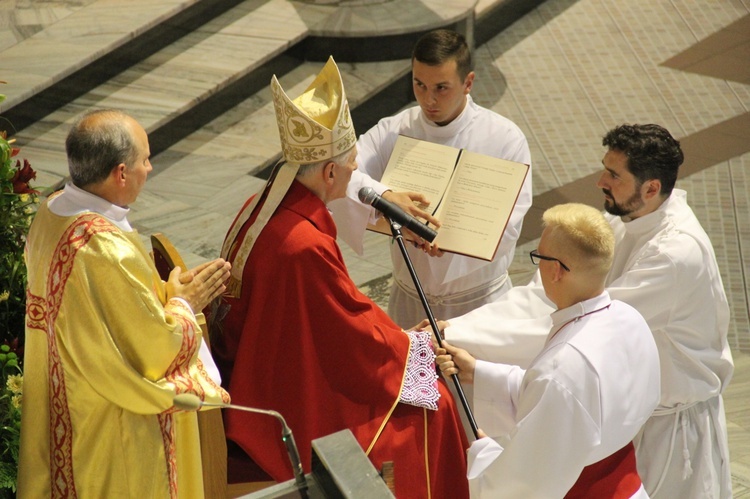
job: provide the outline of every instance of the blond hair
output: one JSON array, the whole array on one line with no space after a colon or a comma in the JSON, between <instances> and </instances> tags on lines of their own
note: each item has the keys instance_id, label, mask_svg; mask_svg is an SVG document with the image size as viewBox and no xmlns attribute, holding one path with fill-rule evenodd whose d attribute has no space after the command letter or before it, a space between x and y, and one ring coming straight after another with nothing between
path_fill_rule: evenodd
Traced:
<instances>
[{"instance_id":1,"label":"blond hair","mask_svg":"<svg viewBox=\"0 0 750 499\"><path fill-rule=\"evenodd\" d=\"M568 203L555 206L545 211L542 218L545 227L549 229L550 241L560 257L564 261L576 271L590 271L602 276L606 276L612 264L614 249L614 235L611 227L600 211L592 207L578 203Z\"/></svg>"}]
</instances>

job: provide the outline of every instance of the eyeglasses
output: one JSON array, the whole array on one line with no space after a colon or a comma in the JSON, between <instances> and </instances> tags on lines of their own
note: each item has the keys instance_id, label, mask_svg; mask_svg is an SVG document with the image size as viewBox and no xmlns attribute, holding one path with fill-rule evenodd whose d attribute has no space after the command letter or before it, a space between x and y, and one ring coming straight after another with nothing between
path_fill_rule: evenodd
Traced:
<instances>
[{"instance_id":1,"label":"eyeglasses","mask_svg":"<svg viewBox=\"0 0 750 499\"><path fill-rule=\"evenodd\" d=\"M570 272L570 270L563 262L556 258L539 254L536 249L529 252L532 264L539 265L539 260L555 261L559 263L564 270Z\"/></svg>"}]
</instances>

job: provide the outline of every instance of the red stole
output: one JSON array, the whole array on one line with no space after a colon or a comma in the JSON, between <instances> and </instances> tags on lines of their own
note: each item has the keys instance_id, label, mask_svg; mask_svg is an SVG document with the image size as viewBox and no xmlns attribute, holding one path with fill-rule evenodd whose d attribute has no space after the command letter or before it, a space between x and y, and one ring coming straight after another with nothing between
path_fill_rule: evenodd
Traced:
<instances>
[{"instance_id":1,"label":"red stole","mask_svg":"<svg viewBox=\"0 0 750 499\"><path fill-rule=\"evenodd\" d=\"M565 496L566 499L587 498L601 498L622 499L629 498L638 491L641 485L641 480L637 472L634 446L631 441L623 448L601 461L585 467L574 485Z\"/></svg>"}]
</instances>

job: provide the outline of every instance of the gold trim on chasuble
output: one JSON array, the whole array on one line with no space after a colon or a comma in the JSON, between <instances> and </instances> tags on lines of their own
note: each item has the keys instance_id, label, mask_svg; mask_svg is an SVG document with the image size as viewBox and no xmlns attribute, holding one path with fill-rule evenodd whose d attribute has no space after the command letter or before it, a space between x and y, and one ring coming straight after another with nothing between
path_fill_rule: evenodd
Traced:
<instances>
[{"instance_id":1,"label":"gold trim on chasuble","mask_svg":"<svg viewBox=\"0 0 750 499\"><path fill-rule=\"evenodd\" d=\"M298 172L299 164L285 163L277 166L264 187L243 210L238 216L236 221L232 226L228 235L224 242L221 252L221 257L228 261L237 242L237 238L240 231L250 218L264 194L269 192L254 223L249 227L234 257L231 261L232 267L225 294L237 298L241 297L242 279L245 265L252 249L259 235L282 201Z\"/></svg>"},{"instance_id":2,"label":"gold trim on chasuble","mask_svg":"<svg viewBox=\"0 0 750 499\"><path fill-rule=\"evenodd\" d=\"M46 305L45 298L32 294L30 290L27 290L26 299L26 327L43 331L47 331L47 325L45 313Z\"/></svg>"},{"instance_id":3,"label":"gold trim on chasuble","mask_svg":"<svg viewBox=\"0 0 750 499\"><path fill-rule=\"evenodd\" d=\"M204 364L198 356L196 366L201 376L207 383L221 394L222 403L227 404L231 403L231 398L228 392L215 383L213 379L209 374L205 368Z\"/></svg>"},{"instance_id":4,"label":"gold trim on chasuble","mask_svg":"<svg viewBox=\"0 0 750 499\"><path fill-rule=\"evenodd\" d=\"M86 245L93 236L100 233L119 232L117 228L99 214L88 214L80 217L65 230L54 252L47 279L48 308L44 298L27 293L27 326L46 331L48 343L50 410L50 465L52 497L77 497L74 480L72 450L72 425L67 401L64 374L56 341L54 326L61 306L64 288L70 276L77 251ZM173 317L180 325L183 335L180 351L167 372L166 379L173 383L178 393L192 391L205 399L205 391L199 383L194 383L189 375L188 360L198 348L195 325L188 317L193 314L181 301L173 300L165 309L165 313ZM164 447L169 480L170 497L177 498L177 475L174 430L173 407L158 416Z\"/></svg>"},{"instance_id":5,"label":"gold trim on chasuble","mask_svg":"<svg viewBox=\"0 0 750 499\"><path fill-rule=\"evenodd\" d=\"M406 366L408 366L412 351L411 346L412 338L407 335L409 342L408 354L402 376L401 385L396 399L384 419L365 453L368 457L384 429L384 428L389 421L391 416L400 400L401 394L403 390L406 377ZM431 495L430 480L428 444L428 436L427 429L428 425L427 418L427 409L422 408L424 428L425 464L427 483L428 499Z\"/></svg>"},{"instance_id":6,"label":"gold trim on chasuble","mask_svg":"<svg viewBox=\"0 0 750 499\"><path fill-rule=\"evenodd\" d=\"M163 442L166 461L170 496L171 499L175 499L178 497L177 482L177 460L175 444L174 423L174 417L172 412L166 413L158 414L158 420Z\"/></svg>"},{"instance_id":7,"label":"gold trim on chasuble","mask_svg":"<svg viewBox=\"0 0 750 499\"><path fill-rule=\"evenodd\" d=\"M74 480L72 449L72 424L67 401L64 373L57 345L54 327L62 302L64 288L72 271L75 255L96 234L102 232L113 232L119 230L100 216L95 214L81 216L65 230L54 252L47 279L47 311L34 309L36 319L33 325L42 324L46 332L48 344L50 416L50 469L52 497L68 498L77 496ZM44 300L36 301L31 307L45 307ZM46 324L43 322L46 314Z\"/></svg>"},{"instance_id":8,"label":"gold trim on chasuble","mask_svg":"<svg viewBox=\"0 0 750 499\"><path fill-rule=\"evenodd\" d=\"M165 313L171 316L178 322L183 333L183 340L179 351L167 370L165 378L173 384L177 394L191 391L198 394L201 400L205 400L205 392L199 383L194 383L189 374L189 360L199 346L196 342L195 325L183 315L190 312L186 305L180 300L170 300L165 308ZM177 409L172 407L158 415L158 419L163 442L167 468L170 497L174 499L178 498L177 479L177 459L175 443L174 422L173 414Z\"/></svg>"},{"instance_id":9,"label":"gold trim on chasuble","mask_svg":"<svg viewBox=\"0 0 750 499\"><path fill-rule=\"evenodd\" d=\"M428 420L427 409L423 407L424 425L424 444L425 466L425 472L426 474L428 499L432 498L431 497L431 487L430 466L429 459L428 424Z\"/></svg>"}]
</instances>

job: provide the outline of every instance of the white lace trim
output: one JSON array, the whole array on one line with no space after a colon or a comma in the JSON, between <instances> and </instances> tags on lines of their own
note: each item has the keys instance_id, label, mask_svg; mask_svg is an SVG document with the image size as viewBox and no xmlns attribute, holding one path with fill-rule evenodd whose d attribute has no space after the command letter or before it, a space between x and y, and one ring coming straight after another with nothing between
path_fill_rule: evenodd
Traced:
<instances>
[{"instance_id":1,"label":"white lace trim","mask_svg":"<svg viewBox=\"0 0 750 499\"><path fill-rule=\"evenodd\" d=\"M430 333L425 331L412 331L407 333L411 339L409 359L406 368L404 384L400 399L401 402L418 407L434 410L438 410L438 401L440 394L438 389L436 369L434 361L436 357L432 349Z\"/></svg>"}]
</instances>

